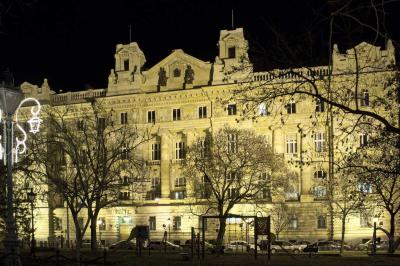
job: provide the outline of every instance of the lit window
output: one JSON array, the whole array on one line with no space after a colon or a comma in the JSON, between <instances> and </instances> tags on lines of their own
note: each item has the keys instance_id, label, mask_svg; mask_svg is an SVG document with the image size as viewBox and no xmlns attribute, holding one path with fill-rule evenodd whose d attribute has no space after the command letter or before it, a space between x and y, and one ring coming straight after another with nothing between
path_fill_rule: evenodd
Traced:
<instances>
[{"instance_id":1,"label":"lit window","mask_svg":"<svg viewBox=\"0 0 400 266\"><path fill-rule=\"evenodd\" d=\"M124 112L120 114L120 120L121 124L128 124L128 113L126 112Z\"/></svg>"},{"instance_id":2,"label":"lit window","mask_svg":"<svg viewBox=\"0 0 400 266\"><path fill-rule=\"evenodd\" d=\"M156 121L156 114L154 110L150 111L148 111L148 115L147 122L150 123L155 123Z\"/></svg>"},{"instance_id":3,"label":"lit window","mask_svg":"<svg viewBox=\"0 0 400 266\"><path fill-rule=\"evenodd\" d=\"M317 217L317 228L320 229L325 229L326 227L326 220L325 216L321 215Z\"/></svg>"},{"instance_id":4,"label":"lit window","mask_svg":"<svg viewBox=\"0 0 400 266\"><path fill-rule=\"evenodd\" d=\"M227 108L228 112L229 117L230 116L238 114L237 113L237 109L236 104L229 104Z\"/></svg>"},{"instance_id":5,"label":"lit window","mask_svg":"<svg viewBox=\"0 0 400 266\"><path fill-rule=\"evenodd\" d=\"M181 217L179 216L174 216L173 219L173 230L181 230Z\"/></svg>"},{"instance_id":6,"label":"lit window","mask_svg":"<svg viewBox=\"0 0 400 266\"><path fill-rule=\"evenodd\" d=\"M268 111L266 103L261 103L259 106L259 115L261 116L265 116L269 114Z\"/></svg>"},{"instance_id":7,"label":"lit window","mask_svg":"<svg viewBox=\"0 0 400 266\"><path fill-rule=\"evenodd\" d=\"M363 193L372 193L372 188L371 184L370 184L366 182L360 182L358 185L358 190Z\"/></svg>"},{"instance_id":8,"label":"lit window","mask_svg":"<svg viewBox=\"0 0 400 266\"><path fill-rule=\"evenodd\" d=\"M161 159L161 149L160 145L161 146L159 142L155 143L153 143L151 147L152 149L151 154L151 158L153 161L157 161Z\"/></svg>"},{"instance_id":9,"label":"lit window","mask_svg":"<svg viewBox=\"0 0 400 266\"><path fill-rule=\"evenodd\" d=\"M182 190L177 191L173 192L173 198L176 199L185 199L186 195L186 191Z\"/></svg>"},{"instance_id":10,"label":"lit window","mask_svg":"<svg viewBox=\"0 0 400 266\"><path fill-rule=\"evenodd\" d=\"M154 231L156 230L156 216L150 216L149 219L149 230Z\"/></svg>"},{"instance_id":11,"label":"lit window","mask_svg":"<svg viewBox=\"0 0 400 266\"><path fill-rule=\"evenodd\" d=\"M236 153L237 151L237 135L235 134L228 134L228 152L231 153Z\"/></svg>"},{"instance_id":12,"label":"lit window","mask_svg":"<svg viewBox=\"0 0 400 266\"><path fill-rule=\"evenodd\" d=\"M176 142L175 155L175 159L184 159L185 155L185 143L183 142Z\"/></svg>"},{"instance_id":13,"label":"lit window","mask_svg":"<svg viewBox=\"0 0 400 266\"><path fill-rule=\"evenodd\" d=\"M361 133L359 137L360 139L360 147L364 147L368 145L369 137L366 133L362 133L362 135Z\"/></svg>"},{"instance_id":14,"label":"lit window","mask_svg":"<svg viewBox=\"0 0 400 266\"><path fill-rule=\"evenodd\" d=\"M99 231L103 231L106 230L106 219L103 217L99 217L101 218L98 218L97 222Z\"/></svg>"},{"instance_id":15,"label":"lit window","mask_svg":"<svg viewBox=\"0 0 400 266\"><path fill-rule=\"evenodd\" d=\"M175 179L175 187L182 187L186 186L186 179L183 177L178 177L176 178Z\"/></svg>"},{"instance_id":16,"label":"lit window","mask_svg":"<svg viewBox=\"0 0 400 266\"><path fill-rule=\"evenodd\" d=\"M371 225L371 217L368 215L364 213L361 213L360 216L360 227L370 227Z\"/></svg>"},{"instance_id":17,"label":"lit window","mask_svg":"<svg viewBox=\"0 0 400 266\"><path fill-rule=\"evenodd\" d=\"M325 110L325 108L324 101L320 99L316 99L316 107L315 111L318 112L324 112Z\"/></svg>"},{"instance_id":18,"label":"lit window","mask_svg":"<svg viewBox=\"0 0 400 266\"><path fill-rule=\"evenodd\" d=\"M323 186L316 186L314 189L314 197L317 198L325 198L327 193L326 192L326 188Z\"/></svg>"},{"instance_id":19,"label":"lit window","mask_svg":"<svg viewBox=\"0 0 400 266\"><path fill-rule=\"evenodd\" d=\"M298 218L296 216L292 215L291 217L290 215L289 221L288 228L292 230L294 230L298 229Z\"/></svg>"},{"instance_id":20,"label":"lit window","mask_svg":"<svg viewBox=\"0 0 400 266\"><path fill-rule=\"evenodd\" d=\"M286 153L290 154L294 154L297 153L297 137L296 135L286 136Z\"/></svg>"},{"instance_id":21,"label":"lit window","mask_svg":"<svg viewBox=\"0 0 400 266\"><path fill-rule=\"evenodd\" d=\"M296 103L295 101L291 101L287 104L286 105L286 109L288 114L292 114L296 113Z\"/></svg>"},{"instance_id":22,"label":"lit window","mask_svg":"<svg viewBox=\"0 0 400 266\"><path fill-rule=\"evenodd\" d=\"M176 121L181 120L181 109L173 109L173 121Z\"/></svg>"},{"instance_id":23,"label":"lit window","mask_svg":"<svg viewBox=\"0 0 400 266\"><path fill-rule=\"evenodd\" d=\"M199 107L198 111L199 119L207 118L207 108L206 106L202 106L200 107Z\"/></svg>"},{"instance_id":24,"label":"lit window","mask_svg":"<svg viewBox=\"0 0 400 266\"><path fill-rule=\"evenodd\" d=\"M315 152L324 152L326 151L325 142L325 133L315 133L314 137L315 145Z\"/></svg>"},{"instance_id":25,"label":"lit window","mask_svg":"<svg viewBox=\"0 0 400 266\"><path fill-rule=\"evenodd\" d=\"M360 105L363 106L369 106L369 94L368 90L363 90L361 94Z\"/></svg>"}]
</instances>

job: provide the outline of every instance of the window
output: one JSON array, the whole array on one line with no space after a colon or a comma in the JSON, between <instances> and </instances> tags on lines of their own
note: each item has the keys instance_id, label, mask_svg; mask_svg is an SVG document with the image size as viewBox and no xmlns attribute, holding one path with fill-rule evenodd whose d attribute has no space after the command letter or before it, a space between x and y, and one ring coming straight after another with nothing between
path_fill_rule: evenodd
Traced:
<instances>
[{"instance_id":1,"label":"window","mask_svg":"<svg viewBox=\"0 0 400 266\"><path fill-rule=\"evenodd\" d=\"M125 160L128 159L129 159L129 148L127 144L123 144L121 148L121 159Z\"/></svg>"},{"instance_id":2,"label":"window","mask_svg":"<svg viewBox=\"0 0 400 266\"><path fill-rule=\"evenodd\" d=\"M180 77L181 75L181 70L177 68L175 68L173 72L173 76L176 77Z\"/></svg>"},{"instance_id":3,"label":"window","mask_svg":"<svg viewBox=\"0 0 400 266\"><path fill-rule=\"evenodd\" d=\"M296 105L295 101L291 101L287 104L286 105L286 109L288 114L292 114L296 113Z\"/></svg>"},{"instance_id":4,"label":"window","mask_svg":"<svg viewBox=\"0 0 400 266\"><path fill-rule=\"evenodd\" d=\"M314 174L314 178L323 179L325 179L327 176L327 172L323 170L317 170L319 171L315 171Z\"/></svg>"},{"instance_id":5,"label":"window","mask_svg":"<svg viewBox=\"0 0 400 266\"><path fill-rule=\"evenodd\" d=\"M153 177L151 180L151 185L152 189L155 189L159 187L161 182L160 177Z\"/></svg>"},{"instance_id":6,"label":"window","mask_svg":"<svg viewBox=\"0 0 400 266\"><path fill-rule=\"evenodd\" d=\"M97 222L99 231L105 231L106 229L106 221L104 217L99 217L101 218L98 218Z\"/></svg>"},{"instance_id":7,"label":"window","mask_svg":"<svg viewBox=\"0 0 400 266\"><path fill-rule=\"evenodd\" d=\"M294 154L297 153L297 137L296 135L286 136L286 153L290 154Z\"/></svg>"},{"instance_id":8,"label":"window","mask_svg":"<svg viewBox=\"0 0 400 266\"><path fill-rule=\"evenodd\" d=\"M271 200L271 192L270 187L265 187L267 188L262 188L258 193L258 198L261 199L266 199Z\"/></svg>"},{"instance_id":9,"label":"window","mask_svg":"<svg viewBox=\"0 0 400 266\"><path fill-rule=\"evenodd\" d=\"M124 112L120 114L120 120L121 124L128 124L128 113L126 112Z\"/></svg>"},{"instance_id":10,"label":"window","mask_svg":"<svg viewBox=\"0 0 400 266\"><path fill-rule=\"evenodd\" d=\"M119 199L122 200L129 200L130 198L130 192L129 192L123 191L125 192L120 192Z\"/></svg>"},{"instance_id":11,"label":"window","mask_svg":"<svg viewBox=\"0 0 400 266\"><path fill-rule=\"evenodd\" d=\"M98 117L97 120L97 129L100 131L104 131L104 130L106 126L106 119L102 117Z\"/></svg>"},{"instance_id":12,"label":"window","mask_svg":"<svg viewBox=\"0 0 400 266\"><path fill-rule=\"evenodd\" d=\"M184 199L186 196L186 191L182 190L178 190L180 191L174 191L173 194L173 199Z\"/></svg>"},{"instance_id":13,"label":"window","mask_svg":"<svg viewBox=\"0 0 400 266\"><path fill-rule=\"evenodd\" d=\"M261 116L265 116L269 114L266 103L261 103L259 106L259 115Z\"/></svg>"},{"instance_id":14,"label":"window","mask_svg":"<svg viewBox=\"0 0 400 266\"><path fill-rule=\"evenodd\" d=\"M173 219L173 230L181 230L181 217L179 216L174 216Z\"/></svg>"},{"instance_id":15,"label":"window","mask_svg":"<svg viewBox=\"0 0 400 266\"><path fill-rule=\"evenodd\" d=\"M84 125L84 121L82 120L78 120L77 123L77 129L80 131L84 131L84 127L85 129Z\"/></svg>"},{"instance_id":16,"label":"window","mask_svg":"<svg viewBox=\"0 0 400 266\"><path fill-rule=\"evenodd\" d=\"M314 197L317 198L325 198L327 193L326 192L326 188L323 186L316 186L314 189Z\"/></svg>"},{"instance_id":17,"label":"window","mask_svg":"<svg viewBox=\"0 0 400 266\"><path fill-rule=\"evenodd\" d=\"M325 108L324 101L320 99L316 99L316 107L315 111L318 112L324 112L325 110Z\"/></svg>"},{"instance_id":18,"label":"window","mask_svg":"<svg viewBox=\"0 0 400 266\"><path fill-rule=\"evenodd\" d=\"M369 137L366 133L361 133L359 137L360 137L360 147L364 147L368 145Z\"/></svg>"},{"instance_id":19,"label":"window","mask_svg":"<svg viewBox=\"0 0 400 266\"><path fill-rule=\"evenodd\" d=\"M236 115L237 111L237 109L236 104L229 104L227 108L228 112L228 114L229 116L234 115Z\"/></svg>"},{"instance_id":20,"label":"window","mask_svg":"<svg viewBox=\"0 0 400 266\"><path fill-rule=\"evenodd\" d=\"M290 217L289 220L288 228L292 230L294 230L298 229L298 219L297 217L293 215L293 216Z\"/></svg>"},{"instance_id":21,"label":"window","mask_svg":"<svg viewBox=\"0 0 400 266\"><path fill-rule=\"evenodd\" d=\"M149 219L149 230L154 231L156 230L156 217L154 216L150 216Z\"/></svg>"},{"instance_id":22,"label":"window","mask_svg":"<svg viewBox=\"0 0 400 266\"><path fill-rule=\"evenodd\" d=\"M236 153L237 151L237 136L238 135L230 133L232 134L228 134L228 152L231 153Z\"/></svg>"},{"instance_id":23,"label":"window","mask_svg":"<svg viewBox=\"0 0 400 266\"><path fill-rule=\"evenodd\" d=\"M54 216L53 220L54 222L54 230L63 230L62 225L62 219L58 217Z\"/></svg>"},{"instance_id":24,"label":"window","mask_svg":"<svg viewBox=\"0 0 400 266\"><path fill-rule=\"evenodd\" d=\"M369 106L369 94L368 90L363 90L361 93L361 98L360 105L363 106Z\"/></svg>"},{"instance_id":25,"label":"window","mask_svg":"<svg viewBox=\"0 0 400 266\"><path fill-rule=\"evenodd\" d=\"M231 187L227 189L227 197L230 198L234 198L238 196L239 194L239 189L237 188L233 188Z\"/></svg>"},{"instance_id":26,"label":"window","mask_svg":"<svg viewBox=\"0 0 400 266\"><path fill-rule=\"evenodd\" d=\"M185 143L183 142L176 142L176 147L175 151L176 151L175 155L175 159L181 160L179 159L184 159L185 155L184 148L185 150Z\"/></svg>"},{"instance_id":27,"label":"window","mask_svg":"<svg viewBox=\"0 0 400 266\"><path fill-rule=\"evenodd\" d=\"M173 121L176 121L181 120L181 109L177 108L179 109L173 109Z\"/></svg>"},{"instance_id":28,"label":"window","mask_svg":"<svg viewBox=\"0 0 400 266\"><path fill-rule=\"evenodd\" d=\"M183 177L178 177L176 178L175 179L175 187L182 187L186 186L186 179Z\"/></svg>"},{"instance_id":29,"label":"window","mask_svg":"<svg viewBox=\"0 0 400 266\"><path fill-rule=\"evenodd\" d=\"M123 176L121 180L119 181L121 181L121 185L128 185L129 181L129 177L127 176Z\"/></svg>"},{"instance_id":30,"label":"window","mask_svg":"<svg viewBox=\"0 0 400 266\"><path fill-rule=\"evenodd\" d=\"M236 50L234 45L233 47L229 47L228 50L228 58L235 58L236 54Z\"/></svg>"},{"instance_id":31,"label":"window","mask_svg":"<svg viewBox=\"0 0 400 266\"><path fill-rule=\"evenodd\" d=\"M198 108L198 111L199 119L202 119L207 118L207 108L206 106L202 106Z\"/></svg>"},{"instance_id":32,"label":"window","mask_svg":"<svg viewBox=\"0 0 400 266\"><path fill-rule=\"evenodd\" d=\"M324 152L326 151L325 142L325 133L315 133L314 137L315 147L315 152Z\"/></svg>"},{"instance_id":33,"label":"window","mask_svg":"<svg viewBox=\"0 0 400 266\"><path fill-rule=\"evenodd\" d=\"M235 181L236 177L236 173L234 172L230 172L229 174L228 172L227 178L226 178L228 182L232 182Z\"/></svg>"},{"instance_id":34,"label":"window","mask_svg":"<svg viewBox=\"0 0 400 266\"><path fill-rule=\"evenodd\" d=\"M317 218L317 228L320 229L325 229L326 227L326 219L324 215L319 215Z\"/></svg>"},{"instance_id":35,"label":"window","mask_svg":"<svg viewBox=\"0 0 400 266\"><path fill-rule=\"evenodd\" d=\"M360 227L370 227L371 225L371 217L368 215L364 213L361 213L360 216Z\"/></svg>"},{"instance_id":36,"label":"window","mask_svg":"<svg viewBox=\"0 0 400 266\"><path fill-rule=\"evenodd\" d=\"M151 158L154 162L155 161L161 160L161 146L159 142L155 142L157 143L153 143L151 147L152 151L151 149Z\"/></svg>"},{"instance_id":37,"label":"window","mask_svg":"<svg viewBox=\"0 0 400 266\"><path fill-rule=\"evenodd\" d=\"M156 114L154 110L150 111L148 111L148 117L147 122L150 123L155 123L156 121Z\"/></svg>"},{"instance_id":38,"label":"window","mask_svg":"<svg viewBox=\"0 0 400 266\"><path fill-rule=\"evenodd\" d=\"M83 229L84 225L84 218L82 217L78 217L78 223L80 228Z\"/></svg>"},{"instance_id":39,"label":"window","mask_svg":"<svg viewBox=\"0 0 400 266\"><path fill-rule=\"evenodd\" d=\"M80 152L80 163L85 164L89 163L88 162L88 156L87 151L86 149L82 149Z\"/></svg>"},{"instance_id":40,"label":"window","mask_svg":"<svg viewBox=\"0 0 400 266\"><path fill-rule=\"evenodd\" d=\"M366 182L360 182L358 185L358 190L363 193L372 193L372 188L371 184L370 184Z\"/></svg>"},{"instance_id":41,"label":"window","mask_svg":"<svg viewBox=\"0 0 400 266\"><path fill-rule=\"evenodd\" d=\"M126 59L123 61L124 69L125 71L129 70L129 61L130 60Z\"/></svg>"}]
</instances>

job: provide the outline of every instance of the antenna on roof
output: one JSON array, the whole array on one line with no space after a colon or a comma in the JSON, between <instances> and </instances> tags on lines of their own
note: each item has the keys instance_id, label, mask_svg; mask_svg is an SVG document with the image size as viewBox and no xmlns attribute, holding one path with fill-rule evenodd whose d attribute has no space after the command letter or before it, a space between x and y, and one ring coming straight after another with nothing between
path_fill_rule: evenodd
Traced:
<instances>
[{"instance_id":1,"label":"antenna on roof","mask_svg":"<svg viewBox=\"0 0 400 266\"><path fill-rule=\"evenodd\" d=\"M232 7L231 18L231 24L233 30L234 28L234 11Z\"/></svg>"},{"instance_id":2,"label":"antenna on roof","mask_svg":"<svg viewBox=\"0 0 400 266\"><path fill-rule=\"evenodd\" d=\"M131 23L129 26L129 43L131 43L132 39L132 34L131 27Z\"/></svg>"}]
</instances>

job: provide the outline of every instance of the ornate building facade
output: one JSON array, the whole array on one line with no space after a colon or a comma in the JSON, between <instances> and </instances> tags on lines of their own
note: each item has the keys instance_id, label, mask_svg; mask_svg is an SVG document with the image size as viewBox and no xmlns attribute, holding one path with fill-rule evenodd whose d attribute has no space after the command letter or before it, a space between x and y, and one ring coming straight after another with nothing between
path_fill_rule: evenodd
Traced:
<instances>
[{"instance_id":1,"label":"ornate building facade","mask_svg":"<svg viewBox=\"0 0 400 266\"><path fill-rule=\"evenodd\" d=\"M239 119L245 106L231 98L233 90L247 82L249 77L252 83L268 80L274 72L253 72L249 63L240 71L231 71L248 61L247 41L244 37L243 30L239 28L234 30L222 30L218 41L219 53L213 62L206 62L187 54L181 49L173 50L171 54L147 70L143 69L146 59L137 42L117 45L115 55L115 68L110 71L107 88L75 92L57 93L51 90L46 80L41 86L23 83L21 87L26 95L38 98L44 105L59 106L73 105L80 106L87 104L86 98L99 98L115 115L115 123L126 123L145 128L152 128L157 136L141 147L142 156L149 162L150 177L146 191L135 193L122 189L120 204L101 210L99 217L98 237L107 244L127 237L134 226L140 224L150 225L152 239L161 239L165 231L169 231L171 240L182 241L190 238L191 227L199 228L199 217L190 213L185 180L182 175L182 150L210 128L210 120L216 129L225 125L253 129L259 134L264 135L276 154L283 155L295 174L290 191L286 192L286 203L292 210L288 227L282 234L280 238L313 240L326 239L328 235L328 220L324 200L327 192L317 183L328 175L327 152L327 137L324 130L313 135L303 135L299 129L299 124L308 125L310 114L326 112L326 107L306 97L296 98L280 111L285 117L285 124L280 123L281 116L273 115L266 106L260 106L257 121ZM36 208L38 243L44 246L49 239L60 237L74 239L73 224L64 203L49 199ZM349 217L346 239L350 242L372 237L371 219L360 214ZM354 49L373 54L375 62L385 68L394 62L394 49L390 40L384 50L363 42ZM333 72L345 71L351 64L352 52L340 53L335 45L333 53ZM233 213L247 215L259 215L252 204L236 204ZM314 74L324 76L329 74L328 66L304 68L305 75ZM265 206L273 206L275 200L266 194L259 196ZM293 162L300 161L306 156L313 160L299 169ZM340 223L335 221L335 238L340 238ZM279 77L279 82L286 83L294 82L292 77ZM231 224L241 223L233 219ZM91 236L88 231L85 238ZM376 76L381 73L371 73Z\"/></svg>"}]
</instances>

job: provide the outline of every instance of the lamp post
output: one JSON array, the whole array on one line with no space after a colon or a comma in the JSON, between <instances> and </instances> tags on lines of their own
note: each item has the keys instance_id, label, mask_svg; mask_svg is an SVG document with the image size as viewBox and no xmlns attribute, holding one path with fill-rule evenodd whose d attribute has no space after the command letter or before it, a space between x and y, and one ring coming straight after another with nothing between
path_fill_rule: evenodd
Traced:
<instances>
[{"instance_id":1,"label":"lamp post","mask_svg":"<svg viewBox=\"0 0 400 266\"><path fill-rule=\"evenodd\" d=\"M8 256L5 262L5 265L20 265L19 252L19 241L16 232L16 227L13 202L13 178L12 174L13 164L18 162L18 155L24 153L26 150L26 144L27 134L24 129L19 123L18 118L18 113L21 106L28 101L33 101L36 105L31 107L31 113L32 117L27 121L30 126L30 133L36 133L39 131L39 127L42 120L38 116L40 112L40 104L35 98L29 98L23 99L24 96L22 92L19 88L15 88L12 83L6 84L3 82L0 86L0 123L3 127L3 133L0 137L0 159L2 159L7 169L6 194L7 200L6 229L6 235L4 240L5 252L7 254L13 254Z\"/></svg>"},{"instance_id":2,"label":"lamp post","mask_svg":"<svg viewBox=\"0 0 400 266\"><path fill-rule=\"evenodd\" d=\"M171 224L171 220L169 217L167 222L168 226L168 240L170 243L170 235L171 231L170 228Z\"/></svg>"},{"instance_id":3,"label":"lamp post","mask_svg":"<svg viewBox=\"0 0 400 266\"><path fill-rule=\"evenodd\" d=\"M33 192L33 188L31 188L31 191L27 193L27 197L30 202L31 208L31 221L32 225L31 229L32 233L31 244L31 253L34 257L35 253L35 247L36 243L35 236L34 219L34 202L36 197L36 193Z\"/></svg>"}]
</instances>

